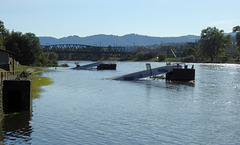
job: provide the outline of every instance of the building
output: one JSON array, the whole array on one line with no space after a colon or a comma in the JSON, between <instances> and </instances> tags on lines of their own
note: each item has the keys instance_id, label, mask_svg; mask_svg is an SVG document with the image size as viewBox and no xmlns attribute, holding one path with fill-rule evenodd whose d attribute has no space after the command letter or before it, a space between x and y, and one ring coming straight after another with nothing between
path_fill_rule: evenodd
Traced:
<instances>
[{"instance_id":1,"label":"building","mask_svg":"<svg viewBox=\"0 0 240 145\"><path fill-rule=\"evenodd\" d=\"M14 71L14 63L13 64L14 60L14 56L13 58L14 53L6 50L0 49L0 68L5 69L3 70L10 71L10 70ZM11 56L12 58L12 59L10 58ZM12 63L13 65L11 65ZM13 61L10 61L11 60Z\"/></svg>"}]
</instances>

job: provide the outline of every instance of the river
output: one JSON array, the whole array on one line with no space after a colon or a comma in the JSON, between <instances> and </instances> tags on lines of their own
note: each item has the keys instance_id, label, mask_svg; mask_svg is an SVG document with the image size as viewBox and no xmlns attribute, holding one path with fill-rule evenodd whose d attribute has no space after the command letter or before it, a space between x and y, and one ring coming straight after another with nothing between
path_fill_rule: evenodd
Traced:
<instances>
[{"instance_id":1,"label":"river","mask_svg":"<svg viewBox=\"0 0 240 145\"><path fill-rule=\"evenodd\" d=\"M51 78L54 83L48 86L44 86L39 98L33 100L33 110L31 114L27 112L14 115L6 116L1 123L1 143L8 144L22 144L45 145L54 144L62 145L69 144L117 144L121 145L130 144L146 145L159 144L192 144L231 145L240 144L240 65L236 64L193 64L196 70L195 83L177 83L160 80L145 79L140 81L118 81L107 79L117 76L145 69L145 62L112 62L117 64L117 70L107 70L103 71L91 70L73 70L69 68L75 66L74 61L60 61L59 63L67 63L71 67L63 68L48 68L50 71L42 73L42 76ZM152 67L164 66L165 63L151 62ZM91 63L86 61L79 61L80 65Z\"/></svg>"}]
</instances>

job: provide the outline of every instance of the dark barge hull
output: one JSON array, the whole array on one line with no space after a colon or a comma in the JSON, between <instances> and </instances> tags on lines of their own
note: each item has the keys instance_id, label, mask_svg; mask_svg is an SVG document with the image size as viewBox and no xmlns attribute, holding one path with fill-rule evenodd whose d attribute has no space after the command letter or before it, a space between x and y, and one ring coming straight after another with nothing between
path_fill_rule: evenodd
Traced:
<instances>
[{"instance_id":1,"label":"dark barge hull","mask_svg":"<svg viewBox=\"0 0 240 145\"><path fill-rule=\"evenodd\" d=\"M178 69L173 69L173 71L166 74L166 80L177 81L190 81L195 80L195 69L182 69L176 68Z\"/></svg>"},{"instance_id":2,"label":"dark barge hull","mask_svg":"<svg viewBox=\"0 0 240 145\"><path fill-rule=\"evenodd\" d=\"M97 70L116 70L116 64L101 64L97 66Z\"/></svg>"}]
</instances>

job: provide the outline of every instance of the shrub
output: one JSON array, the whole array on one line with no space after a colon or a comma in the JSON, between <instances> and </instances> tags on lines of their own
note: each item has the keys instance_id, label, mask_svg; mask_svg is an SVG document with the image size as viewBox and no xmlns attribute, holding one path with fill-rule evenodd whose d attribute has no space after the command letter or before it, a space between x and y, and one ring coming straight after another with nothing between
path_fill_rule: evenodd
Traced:
<instances>
[{"instance_id":1,"label":"shrub","mask_svg":"<svg viewBox=\"0 0 240 145\"><path fill-rule=\"evenodd\" d=\"M60 67L69 67L69 65L65 63L63 64L61 64Z\"/></svg>"},{"instance_id":2,"label":"shrub","mask_svg":"<svg viewBox=\"0 0 240 145\"><path fill-rule=\"evenodd\" d=\"M192 55L190 55L182 59L183 62L195 62L195 57Z\"/></svg>"},{"instance_id":3,"label":"shrub","mask_svg":"<svg viewBox=\"0 0 240 145\"><path fill-rule=\"evenodd\" d=\"M154 56L153 57L154 54L150 52L138 52L136 55L137 60L147 60L153 58Z\"/></svg>"},{"instance_id":4,"label":"shrub","mask_svg":"<svg viewBox=\"0 0 240 145\"><path fill-rule=\"evenodd\" d=\"M164 52L158 54L158 61L164 61L166 58L166 53L162 53Z\"/></svg>"},{"instance_id":5,"label":"shrub","mask_svg":"<svg viewBox=\"0 0 240 145\"><path fill-rule=\"evenodd\" d=\"M227 62L228 61L228 57L227 56L223 56L219 58L221 62Z\"/></svg>"}]
</instances>

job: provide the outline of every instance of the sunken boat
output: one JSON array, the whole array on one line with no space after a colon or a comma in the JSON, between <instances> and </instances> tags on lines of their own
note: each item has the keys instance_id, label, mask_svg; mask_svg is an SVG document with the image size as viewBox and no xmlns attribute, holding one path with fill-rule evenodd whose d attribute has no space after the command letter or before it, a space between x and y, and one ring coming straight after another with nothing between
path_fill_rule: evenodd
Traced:
<instances>
[{"instance_id":1,"label":"sunken boat","mask_svg":"<svg viewBox=\"0 0 240 145\"><path fill-rule=\"evenodd\" d=\"M102 64L104 63L101 64L97 66L97 70L116 70L116 64Z\"/></svg>"},{"instance_id":2,"label":"sunken boat","mask_svg":"<svg viewBox=\"0 0 240 145\"><path fill-rule=\"evenodd\" d=\"M95 62L93 63L80 66L78 63L75 63L76 65L77 66L71 69L80 70L89 70L93 69L102 70L116 70L116 66L118 65L114 64L106 64L102 62Z\"/></svg>"}]
</instances>

